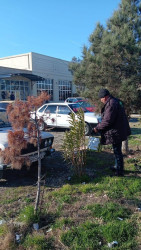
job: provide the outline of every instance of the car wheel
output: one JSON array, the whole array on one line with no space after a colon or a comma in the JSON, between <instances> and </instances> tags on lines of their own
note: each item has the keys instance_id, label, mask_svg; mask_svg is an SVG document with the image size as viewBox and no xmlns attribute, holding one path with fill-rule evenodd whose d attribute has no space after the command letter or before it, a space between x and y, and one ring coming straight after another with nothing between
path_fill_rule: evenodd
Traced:
<instances>
[{"instance_id":1,"label":"car wheel","mask_svg":"<svg viewBox=\"0 0 141 250\"><path fill-rule=\"evenodd\" d=\"M45 123L43 121L39 126L39 130L42 131L46 130L45 129Z\"/></svg>"},{"instance_id":2,"label":"car wheel","mask_svg":"<svg viewBox=\"0 0 141 250\"><path fill-rule=\"evenodd\" d=\"M89 124L87 123L85 123L85 135L89 135L91 133L91 129Z\"/></svg>"}]
</instances>

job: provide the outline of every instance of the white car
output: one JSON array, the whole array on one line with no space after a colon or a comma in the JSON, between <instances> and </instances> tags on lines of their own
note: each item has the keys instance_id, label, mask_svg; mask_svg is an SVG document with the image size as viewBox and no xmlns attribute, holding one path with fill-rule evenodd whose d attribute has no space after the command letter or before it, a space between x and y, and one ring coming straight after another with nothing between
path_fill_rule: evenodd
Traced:
<instances>
[{"instance_id":1,"label":"white car","mask_svg":"<svg viewBox=\"0 0 141 250\"><path fill-rule=\"evenodd\" d=\"M4 113L4 111L2 111L2 115L0 112L0 151L2 151L9 146L8 143L8 132L13 129L8 121L8 118L6 121L6 109L5 111L5 119L3 119ZM54 140L54 136L50 133L43 131L41 131L41 142L40 147L41 159L42 159L47 155L52 154L50 153L54 151L52 148L53 140ZM28 157L30 161L30 163L36 162L38 159L38 154L37 147L30 143L29 142L27 148L21 150L21 155L23 158L27 158ZM4 169L8 167L7 166L4 162L2 155L0 155L0 176L1 178ZM26 129L24 129L25 133L25 137L27 141L28 139L26 136Z\"/></svg>"},{"instance_id":2,"label":"white car","mask_svg":"<svg viewBox=\"0 0 141 250\"><path fill-rule=\"evenodd\" d=\"M47 103L49 104L45 104L38 109L36 114L38 119L41 118L42 118L44 122L42 125L41 130L44 130L46 125L49 127L68 128L70 127L70 114L73 113L77 116L77 111L82 107L78 104L80 103ZM101 116L96 114L92 112L88 112L85 108L83 108L84 112L84 118L86 126L85 127L85 135L87 135L91 134L93 128L100 122L101 122ZM34 111L31 115L31 119L32 117L34 119L35 116Z\"/></svg>"}]
</instances>

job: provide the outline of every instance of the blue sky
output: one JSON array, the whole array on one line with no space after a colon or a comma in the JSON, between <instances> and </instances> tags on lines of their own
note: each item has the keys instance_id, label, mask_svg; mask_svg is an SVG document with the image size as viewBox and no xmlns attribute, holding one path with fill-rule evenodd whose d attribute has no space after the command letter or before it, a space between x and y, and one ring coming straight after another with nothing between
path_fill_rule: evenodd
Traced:
<instances>
[{"instance_id":1,"label":"blue sky","mask_svg":"<svg viewBox=\"0 0 141 250\"><path fill-rule=\"evenodd\" d=\"M94 30L98 22L104 25L106 25L107 20L111 17L113 13L118 7L121 0L49 0L1 0L0 9L1 9L0 22L0 58L8 56L26 53L30 52L34 52L70 61L73 56L81 58L83 45L88 45L88 40L90 35Z\"/></svg>"}]
</instances>

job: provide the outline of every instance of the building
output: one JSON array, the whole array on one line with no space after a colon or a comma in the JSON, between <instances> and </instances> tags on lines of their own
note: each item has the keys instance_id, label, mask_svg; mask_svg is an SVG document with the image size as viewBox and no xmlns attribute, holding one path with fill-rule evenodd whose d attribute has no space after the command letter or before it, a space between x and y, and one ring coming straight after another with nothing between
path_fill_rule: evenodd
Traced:
<instances>
[{"instance_id":1,"label":"building","mask_svg":"<svg viewBox=\"0 0 141 250\"><path fill-rule=\"evenodd\" d=\"M76 87L72 82L72 75L68 67L69 62L67 61L51 57L32 52L28 53L19 55L0 58L0 100L10 99L11 93L14 95L15 99L26 100L28 95L32 95L36 96L40 94L41 91L47 91L51 97L51 101L57 102L60 101L64 101L68 97L74 95L76 91Z\"/></svg>"}]
</instances>

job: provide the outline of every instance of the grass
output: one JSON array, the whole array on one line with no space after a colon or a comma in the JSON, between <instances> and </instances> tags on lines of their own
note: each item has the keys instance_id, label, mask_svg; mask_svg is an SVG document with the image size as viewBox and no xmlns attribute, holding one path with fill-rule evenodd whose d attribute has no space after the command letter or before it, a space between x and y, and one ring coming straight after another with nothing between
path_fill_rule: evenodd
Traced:
<instances>
[{"instance_id":1,"label":"grass","mask_svg":"<svg viewBox=\"0 0 141 250\"><path fill-rule=\"evenodd\" d=\"M26 206L23 210L21 210L18 219L19 217L19 221L24 222L28 224L38 223L40 219L40 215L38 211L35 215L34 212L34 207L32 205L28 205L30 206Z\"/></svg>"},{"instance_id":2,"label":"grass","mask_svg":"<svg viewBox=\"0 0 141 250\"><path fill-rule=\"evenodd\" d=\"M133 176L132 176L128 178L122 178L116 177L112 178L108 176L104 177L103 176L98 178L97 178L93 181L91 183L79 184L71 185L67 184L68 190L70 186L70 188L69 193L67 190L64 194L64 188L65 186L60 189L59 190L52 193L52 197L55 197L59 202L61 201L65 202L70 203L70 200L74 202L78 200L74 196L75 194L80 192L81 193L86 193L84 194L91 193L95 193L96 195L100 195L105 194L110 198L129 198L138 197L138 196L141 191L141 182L140 178Z\"/></svg>"},{"instance_id":3,"label":"grass","mask_svg":"<svg viewBox=\"0 0 141 250\"><path fill-rule=\"evenodd\" d=\"M8 231L8 228L6 224L4 224L0 226L0 236L1 236L5 235Z\"/></svg>"},{"instance_id":4,"label":"grass","mask_svg":"<svg viewBox=\"0 0 141 250\"><path fill-rule=\"evenodd\" d=\"M99 204L92 204L87 206L87 210L88 208L91 212L92 210L92 215L95 217L102 218L104 222L107 222L115 220L122 220L130 217L132 211L124 207L117 203L109 202L108 202L103 205Z\"/></svg>"},{"instance_id":5,"label":"grass","mask_svg":"<svg viewBox=\"0 0 141 250\"><path fill-rule=\"evenodd\" d=\"M137 250L141 248L141 168L141 119L138 119L138 122L131 122L132 134L129 138L130 155L124 157L125 169L125 177L115 177L109 168L115 163L111 146L103 147L102 152L89 152L87 155L87 165L88 175L83 176L83 178L78 178L75 176L66 184L61 187L51 188L45 187L43 196L38 214L34 215L34 204L36 193L36 186L2 187L0 201L0 220L4 220L13 222L13 229L10 228L7 223L0 225L0 242L1 250L8 249L23 249L21 250L36 249L40 250L49 249L53 249L88 250L109 249L108 244L117 240L117 244L114 248L119 250L132 249ZM21 240L19 243L15 242L15 233L21 234ZM35 231L32 224L38 222L40 230ZM89 171L93 174L89 176ZM19 223L24 221L23 225Z\"/></svg>"},{"instance_id":6,"label":"grass","mask_svg":"<svg viewBox=\"0 0 141 250\"><path fill-rule=\"evenodd\" d=\"M61 238L62 242L71 249L101 249L101 247L100 243L103 239L101 230L100 225L95 224L88 221L81 225L76 228L77 227L72 227L68 232L64 233L62 233Z\"/></svg>"},{"instance_id":7,"label":"grass","mask_svg":"<svg viewBox=\"0 0 141 250\"><path fill-rule=\"evenodd\" d=\"M131 246L128 249L133 249L133 245L135 250L136 249L136 243L133 239L133 238L136 234L137 231L136 226L133 222L127 221L119 222L117 221L113 223L114 222L107 222L109 223L103 225L90 222L91 221L86 221L85 223L80 226L76 227L72 227L68 232L64 233L62 233L61 238L62 242L70 249L109 249L107 248L106 247L105 242L109 243L115 241L117 241L118 245L117 243L118 248L115 249L127 249L122 247Z\"/></svg>"},{"instance_id":8,"label":"grass","mask_svg":"<svg viewBox=\"0 0 141 250\"><path fill-rule=\"evenodd\" d=\"M69 227L74 225L74 221L70 218L58 218L60 219L56 220L55 224L53 226L54 229L58 229L56 228L63 229L65 227L69 226Z\"/></svg>"},{"instance_id":9,"label":"grass","mask_svg":"<svg viewBox=\"0 0 141 250\"><path fill-rule=\"evenodd\" d=\"M54 241L52 237L51 237L47 239L46 239L44 235L40 235L36 233L36 234L31 235L27 235L27 236L24 241L23 246L26 248L24 249L29 249L44 250L49 249L47 250L53 249L53 241Z\"/></svg>"}]
</instances>

